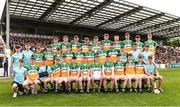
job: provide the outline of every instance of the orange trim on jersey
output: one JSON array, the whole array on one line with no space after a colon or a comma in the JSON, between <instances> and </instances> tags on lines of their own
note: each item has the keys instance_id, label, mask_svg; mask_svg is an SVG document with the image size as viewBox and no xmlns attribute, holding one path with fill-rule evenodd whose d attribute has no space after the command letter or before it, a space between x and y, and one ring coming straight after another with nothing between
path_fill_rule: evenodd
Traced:
<instances>
[{"instance_id":1,"label":"orange trim on jersey","mask_svg":"<svg viewBox=\"0 0 180 107\"><path fill-rule=\"evenodd\" d=\"M72 58L71 57L67 57L66 59L66 63L71 63L72 62Z\"/></svg>"},{"instance_id":2,"label":"orange trim on jersey","mask_svg":"<svg viewBox=\"0 0 180 107\"><path fill-rule=\"evenodd\" d=\"M37 65L39 67L43 66L43 62L41 61L34 61L34 65Z\"/></svg>"},{"instance_id":3,"label":"orange trim on jersey","mask_svg":"<svg viewBox=\"0 0 180 107\"><path fill-rule=\"evenodd\" d=\"M104 74L105 72L105 76L112 76L112 71L105 71Z\"/></svg>"},{"instance_id":4,"label":"orange trim on jersey","mask_svg":"<svg viewBox=\"0 0 180 107\"><path fill-rule=\"evenodd\" d=\"M82 52L86 52L84 53L89 52L89 49L87 48L82 48Z\"/></svg>"},{"instance_id":5,"label":"orange trim on jersey","mask_svg":"<svg viewBox=\"0 0 180 107\"><path fill-rule=\"evenodd\" d=\"M62 48L62 50L61 48L62 54L66 52L68 50L66 48Z\"/></svg>"},{"instance_id":6,"label":"orange trim on jersey","mask_svg":"<svg viewBox=\"0 0 180 107\"><path fill-rule=\"evenodd\" d=\"M77 53L78 51L77 47L72 47L72 52Z\"/></svg>"},{"instance_id":7,"label":"orange trim on jersey","mask_svg":"<svg viewBox=\"0 0 180 107\"><path fill-rule=\"evenodd\" d=\"M78 71L76 72L70 72L70 76L75 77L79 76L78 75Z\"/></svg>"},{"instance_id":8,"label":"orange trim on jersey","mask_svg":"<svg viewBox=\"0 0 180 107\"><path fill-rule=\"evenodd\" d=\"M60 74L60 70L57 71L52 73L52 77L55 78L60 77L61 73Z\"/></svg>"},{"instance_id":9,"label":"orange trim on jersey","mask_svg":"<svg viewBox=\"0 0 180 107\"><path fill-rule=\"evenodd\" d=\"M133 67L126 67L125 72L125 74L135 74L135 68Z\"/></svg>"},{"instance_id":10,"label":"orange trim on jersey","mask_svg":"<svg viewBox=\"0 0 180 107\"><path fill-rule=\"evenodd\" d=\"M127 53L131 52L132 48L133 47L125 47L124 51Z\"/></svg>"},{"instance_id":11,"label":"orange trim on jersey","mask_svg":"<svg viewBox=\"0 0 180 107\"><path fill-rule=\"evenodd\" d=\"M123 75L124 74L124 70L123 70L118 69L114 71L115 73L115 75Z\"/></svg>"},{"instance_id":12,"label":"orange trim on jersey","mask_svg":"<svg viewBox=\"0 0 180 107\"><path fill-rule=\"evenodd\" d=\"M48 66L52 66L54 62L53 58L52 60L45 60L45 65Z\"/></svg>"},{"instance_id":13,"label":"orange trim on jersey","mask_svg":"<svg viewBox=\"0 0 180 107\"><path fill-rule=\"evenodd\" d=\"M27 77L30 79L28 80L34 81L38 79L38 74L36 73L30 73L32 74L28 74Z\"/></svg>"},{"instance_id":14,"label":"orange trim on jersey","mask_svg":"<svg viewBox=\"0 0 180 107\"><path fill-rule=\"evenodd\" d=\"M149 48L149 51L154 55L156 51L156 49L154 48Z\"/></svg>"},{"instance_id":15,"label":"orange trim on jersey","mask_svg":"<svg viewBox=\"0 0 180 107\"><path fill-rule=\"evenodd\" d=\"M100 57L99 59L99 63L103 63L106 62L106 57Z\"/></svg>"},{"instance_id":16,"label":"orange trim on jersey","mask_svg":"<svg viewBox=\"0 0 180 107\"><path fill-rule=\"evenodd\" d=\"M110 62L114 62L113 63L117 61L117 55L111 55L110 58Z\"/></svg>"},{"instance_id":17,"label":"orange trim on jersey","mask_svg":"<svg viewBox=\"0 0 180 107\"><path fill-rule=\"evenodd\" d=\"M110 46L104 46L104 50L110 50Z\"/></svg>"},{"instance_id":18,"label":"orange trim on jersey","mask_svg":"<svg viewBox=\"0 0 180 107\"><path fill-rule=\"evenodd\" d=\"M89 64L93 64L94 63L94 59L92 58L88 58L87 64L88 63Z\"/></svg>"},{"instance_id":19,"label":"orange trim on jersey","mask_svg":"<svg viewBox=\"0 0 180 107\"><path fill-rule=\"evenodd\" d=\"M137 67L136 70L136 74L144 74L145 72L144 73L144 68L142 67Z\"/></svg>"},{"instance_id":20,"label":"orange trim on jersey","mask_svg":"<svg viewBox=\"0 0 180 107\"><path fill-rule=\"evenodd\" d=\"M77 64L82 64L83 63L83 59L81 58L77 58Z\"/></svg>"},{"instance_id":21,"label":"orange trim on jersey","mask_svg":"<svg viewBox=\"0 0 180 107\"><path fill-rule=\"evenodd\" d=\"M68 77L68 71L66 70L62 70L61 73L61 77Z\"/></svg>"}]
</instances>

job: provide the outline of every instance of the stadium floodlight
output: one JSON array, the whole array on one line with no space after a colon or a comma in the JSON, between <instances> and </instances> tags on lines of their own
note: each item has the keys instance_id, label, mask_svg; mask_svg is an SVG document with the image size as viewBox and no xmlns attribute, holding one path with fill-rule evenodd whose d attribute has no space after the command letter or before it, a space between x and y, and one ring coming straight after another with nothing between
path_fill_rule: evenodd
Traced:
<instances>
[{"instance_id":1,"label":"stadium floodlight","mask_svg":"<svg viewBox=\"0 0 180 107\"><path fill-rule=\"evenodd\" d=\"M87 2L87 0L80 0L83 2Z\"/></svg>"},{"instance_id":2,"label":"stadium floodlight","mask_svg":"<svg viewBox=\"0 0 180 107\"><path fill-rule=\"evenodd\" d=\"M104 2L104 0L96 0L99 2Z\"/></svg>"},{"instance_id":3,"label":"stadium floodlight","mask_svg":"<svg viewBox=\"0 0 180 107\"><path fill-rule=\"evenodd\" d=\"M38 1L36 0L30 0L28 1L34 2Z\"/></svg>"}]
</instances>

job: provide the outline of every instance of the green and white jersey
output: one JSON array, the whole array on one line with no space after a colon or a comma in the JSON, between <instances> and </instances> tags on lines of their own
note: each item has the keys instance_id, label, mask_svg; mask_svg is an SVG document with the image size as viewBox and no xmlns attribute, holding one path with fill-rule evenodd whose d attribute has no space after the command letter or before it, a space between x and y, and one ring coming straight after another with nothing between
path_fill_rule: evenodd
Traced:
<instances>
[{"instance_id":1,"label":"green and white jersey","mask_svg":"<svg viewBox=\"0 0 180 107\"><path fill-rule=\"evenodd\" d=\"M60 71L60 65L59 64L55 64L50 67L51 68L51 72L54 73L58 71Z\"/></svg>"},{"instance_id":2,"label":"green and white jersey","mask_svg":"<svg viewBox=\"0 0 180 107\"><path fill-rule=\"evenodd\" d=\"M85 43L81 43L82 52L84 53L89 52L89 50L88 45L90 44Z\"/></svg>"},{"instance_id":3,"label":"green and white jersey","mask_svg":"<svg viewBox=\"0 0 180 107\"><path fill-rule=\"evenodd\" d=\"M88 58L94 58L95 54L94 52L90 51L91 52L84 53L84 56Z\"/></svg>"},{"instance_id":4,"label":"green and white jersey","mask_svg":"<svg viewBox=\"0 0 180 107\"><path fill-rule=\"evenodd\" d=\"M110 50L112 42L111 40L102 40L101 42L101 46L102 44L104 46L104 50L107 50L105 51Z\"/></svg>"},{"instance_id":5,"label":"green and white jersey","mask_svg":"<svg viewBox=\"0 0 180 107\"><path fill-rule=\"evenodd\" d=\"M53 51L56 51L58 47L59 49L61 47L61 43L53 43L49 45L52 47Z\"/></svg>"},{"instance_id":6,"label":"green and white jersey","mask_svg":"<svg viewBox=\"0 0 180 107\"><path fill-rule=\"evenodd\" d=\"M54 60L54 54L51 52L44 52L44 56L45 60Z\"/></svg>"},{"instance_id":7,"label":"green and white jersey","mask_svg":"<svg viewBox=\"0 0 180 107\"><path fill-rule=\"evenodd\" d=\"M92 44L92 51L96 52L95 53L101 50L100 45L100 43L98 43L92 42L91 46Z\"/></svg>"},{"instance_id":8,"label":"green and white jersey","mask_svg":"<svg viewBox=\"0 0 180 107\"><path fill-rule=\"evenodd\" d=\"M120 70L124 71L125 62L123 61L116 61L118 62L114 63L114 69L116 70Z\"/></svg>"},{"instance_id":9,"label":"green and white jersey","mask_svg":"<svg viewBox=\"0 0 180 107\"><path fill-rule=\"evenodd\" d=\"M63 54L57 54L59 55L55 55L54 58L55 59L59 59L57 60L62 61L63 57Z\"/></svg>"},{"instance_id":10,"label":"green and white jersey","mask_svg":"<svg viewBox=\"0 0 180 107\"><path fill-rule=\"evenodd\" d=\"M36 59L34 60L37 61L42 62L44 58L44 54L42 53L35 53L31 56Z\"/></svg>"},{"instance_id":11,"label":"green and white jersey","mask_svg":"<svg viewBox=\"0 0 180 107\"><path fill-rule=\"evenodd\" d=\"M114 48L116 50L120 51L121 49L122 44L121 41L117 41L119 42L113 42Z\"/></svg>"},{"instance_id":12,"label":"green and white jersey","mask_svg":"<svg viewBox=\"0 0 180 107\"><path fill-rule=\"evenodd\" d=\"M65 53L67 50L68 45L70 48L71 44L70 42L61 42L61 49L62 53Z\"/></svg>"},{"instance_id":13,"label":"green and white jersey","mask_svg":"<svg viewBox=\"0 0 180 107\"><path fill-rule=\"evenodd\" d=\"M125 62L127 61L127 58L128 54L124 52L121 52L121 60Z\"/></svg>"},{"instance_id":14,"label":"green and white jersey","mask_svg":"<svg viewBox=\"0 0 180 107\"><path fill-rule=\"evenodd\" d=\"M60 69L63 70L68 70L70 66L71 65L67 63L64 63L60 64Z\"/></svg>"},{"instance_id":15,"label":"green and white jersey","mask_svg":"<svg viewBox=\"0 0 180 107\"><path fill-rule=\"evenodd\" d=\"M157 44L157 42L153 40L148 40L143 44L148 45L149 45L149 48L156 48Z\"/></svg>"},{"instance_id":16,"label":"green and white jersey","mask_svg":"<svg viewBox=\"0 0 180 107\"><path fill-rule=\"evenodd\" d=\"M71 44L71 48L73 53L77 53L78 51L77 47L82 45L78 42L72 42Z\"/></svg>"},{"instance_id":17,"label":"green and white jersey","mask_svg":"<svg viewBox=\"0 0 180 107\"><path fill-rule=\"evenodd\" d=\"M84 56L83 52L76 52L78 53L74 53L74 57L75 55L77 59L81 58L85 57Z\"/></svg>"},{"instance_id":18,"label":"green and white jersey","mask_svg":"<svg viewBox=\"0 0 180 107\"><path fill-rule=\"evenodd\" d=\"M66 58L72 58L73 56L73 52L69 51L66 52L62 54L64 55L62 56L66 56Z\"/></svg>"},{"instance_id":19,"label":"green and white jersey","mask_svg":"<svg viewBox=\"0 0 180 107\"><path fill-rule=\"evenodd\" d=\"M80 64L80 70L82 73L82 75L87 76L87 73L88 75L90 68L91 70L91 65L86 63L87 64L84 63L82 64Z\"/></svg>"},{"instance_id":20,"label":"green and white jersey","mask_svg":"<svg viewBox=\"0 0 180 107\"><path fill-rule=\"evenodd\" d=\"M96 76L94 75L98 76L101 76L102 74L102 70L103 64L97 63L95 63L91 65L92 71L92 75Z\"/></svg>"},{"instance_id":21,"label":"green and white jersey","mask_svg":"<svg viewBox=\"0 0 180 107\"><path fill-rule=\"evenodd\" d=\"M125 48L125 52L129 53L130 52L132 48L133 42L132 40L125 40L121 43L123 44Z\"/></svg>"},{"instance_id":22,"label":"green and white jersey","mask_svg":"<svg viewBox=\"0 0 180 107\"><path fill-rule=\"evenodd\" d=\"M36 73L38 73L39 67L36 65L29 65L24 67L27 69L27 74Z\"/></svg>"},{"instance_id":23,"label":"green and white jersey","mask_svg":"<svg viewBox=\"0 0 180 107\"><path fill-rule=\"evenodd\" d=\"M117 56L119 52L119 51L115 49L111 49L108 53L108 55L113 56Z\"/></svg>"},{"instance_id":24,"label":"green and white jersey","mask_svg":"<svg viewBox=\"0 0 180 107\"><path fill-rule=\"evenodd\" d=\"M143 47L144 47L144 43L140 42L135 42L137 45L138 51L142 51Z\"/></svg>"},{"instance_id":25,"label":"green and white jersey","mask_svg":"<svg viewBox=\"0 0 180 107\"><path fill-rule=\"evenodd\" d=\"M114 67L114 64L111 62L105 62L103 68L104 66L104 72L106 76L111 76L113 73L112 69L113 70L112 68Z\"/></svg>"},{"instance_id":26,"label":"green and white jersey","mask_svg":"<svg viewBox=\"0 0 180 107\"><path fill-rule=\"evenodd\" d=\"M100 50L102 51L98 51L97 54L99 57L103 57L104 58L105 56L105 59L108 54L108 51L104 50Z\"/></svg>"}]
</instances>

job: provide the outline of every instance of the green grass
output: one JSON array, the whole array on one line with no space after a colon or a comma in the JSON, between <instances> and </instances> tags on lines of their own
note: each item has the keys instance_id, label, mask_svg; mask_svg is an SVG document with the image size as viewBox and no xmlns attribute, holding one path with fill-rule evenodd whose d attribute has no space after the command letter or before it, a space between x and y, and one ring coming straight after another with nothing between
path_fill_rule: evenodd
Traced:
<instances>
[{"instance_id":1,"label":"green grass","mask_svg":"<svg viewBox=\"0 0 180 107\"><path fill-rule=\"evenodd\" d=\"M165 79L163 89L164 87L165 92L161 94L145 93L141 94L135 93L130 94L126 93L117 93L119 94L113 93L109 94L97 93L85 94L87 93L81 94L74 94L76 93L68 94L57 94L51 93L43 94L39 94L36 96L31 95L14 98L12 98L11 85L11 80L0 80L0 106L6 105L7 106L48 106L52 105L57 106L180 106L180 69L168 69L170 70L165 70L160 73L160 74L164 76Z\"/></svg>"}]
</instances>

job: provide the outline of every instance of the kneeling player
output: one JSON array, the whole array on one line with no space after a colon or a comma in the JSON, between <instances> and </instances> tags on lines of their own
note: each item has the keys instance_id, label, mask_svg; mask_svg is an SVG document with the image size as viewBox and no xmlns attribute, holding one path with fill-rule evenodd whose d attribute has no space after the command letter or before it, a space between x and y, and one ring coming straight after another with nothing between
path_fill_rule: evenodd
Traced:
<instances>
[{"instance_id":1,"label":"kneeling player","mask_svg":"<svg viewBox=\"0 0 180 107\"><path fill-rule=\"evenodd\" d=\"M13 76L14 80L12 84L13 96L13 97L17 97L18 93L20 94L18 95L23 95L24 90L23 85L24 79L26 75L27 70L28 69L24 68L24 61L23 60L19 60L19 65L13 69L13 73L14 75ZM18 88L18 92L17 94L17 90Z\"/></svg>"},{"instance_id":2,"label":"kneeling player","mask_svg":"<svg viewBox=\"0 0 180 107\"><path fill-rule=\"evenodd\" d=\"M119 92L118 86L118 82L119 80L123 81L122 92L125 92L125 90L127 83L128 80L127 76L124 75L124 70L125 62L121 60L121 55L118 55L116 63L114 65L114 74L115 84L116 92Z\"/></svg>"},{"instance_id":3,"label":"kneeling player","mask_svg":"<svg viewBox=\"0 0 180 107\"><path fill-rule=\"evenodd\" d=\"M125 66L125 73L128 78L128 86L130 93L133 91L132 88L132 80L136 81L135 82L134 91L137 92L138 92L137 87L138 87L139 77L136 75L135 70L135 61L132 60L132 54L128 54L128 58L126 63Z\"/></svg>"},{"instance_id":4,"label":"kneeling player","mask_svg":"<svg viewBox=\"0 0 180 107\"><path fill-rule=\"evenodd\" d=\"M39 69L40 68L36 65L34 63L35 58L31 58L31 65L30 65L26 67L27 69L27 74L26 79L24 83L24 86L26 86L26 89L29 90L31 89L31 93L33 94L37 94L37 89L36 89L38 84L40 84L38 71Z\"/></svg>"},{"instance_id":5,"label":"kneeling player","mask_svg":"<svg viewBox=\"0 0 180 107\"><path fill-rule=\"evenodd\" d=\"M83 81L87 81L87 88L86 92L88 92L89 94L90 90L89 92L91 81L91 76L90 78L91 74L91 68L90 64L87 63L87 57L83 57L83 63L84 64L80 65L80 70L81 74L80 72L79 84L80 88L80 92L83 92L83 86L82 88Z\"/></svg>"},{"instance_id":6,"label":"kneeling player","mask_svg":"<svg viewBox=\"0 0 180 107\"><path fill-rule=\"evenodd\" d=\"M104 91L106 92L107 91L106 82L109 81L111 82L111 87L110 91L114 90L113 89L114 83L114 65L111 61L110 63L110 57L108 54L106 57L106 62L104 63L103 70L103 77L104 75L103 81Z\"/></svg>"}]
</instances>

